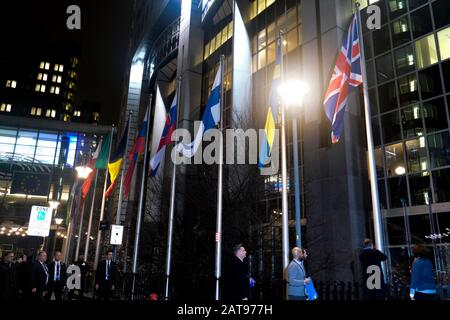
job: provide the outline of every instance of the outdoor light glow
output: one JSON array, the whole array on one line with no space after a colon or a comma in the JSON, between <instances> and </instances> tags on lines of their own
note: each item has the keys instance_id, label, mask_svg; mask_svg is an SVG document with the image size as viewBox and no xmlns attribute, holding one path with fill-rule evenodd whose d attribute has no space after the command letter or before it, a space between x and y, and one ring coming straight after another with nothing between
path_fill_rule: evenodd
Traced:
<instances>
[{"instance_id":1,"label":"outdoor light glow","mask_svg":"<svg viewBox=\"0 0 450 320\"><path fill-rule=\"evenodd\" d=\"M74 169L77 171L78 178L82 179L86 179L93 170L93 169L87 166L79 166Z\"/></svg>"},{"instance_id":2,"label":"outdoor light glow","mask_svg":"<svg viewBox=\"0 0 450 320\"><path fill-rule=\"evenodd\" d=\"M278 88L278 92L281 98L284 102L287 107L292 106L300 106L303 101L304 96L310 91L309 85L305 82L298 80L292 80L282 83Z\"/></svg>"},{"instance_id":3,"label":"outdoor light glow","mask_svg":"<svg viewBox=\"0 0 450 320\"><path fill-rule=\"evenodd\" d=\"M406 173L406 171L405 167L401 166L400 166L395 169L395 173L398 175L402 175Z\"/></svg>"},{"instance_id":4,"label":"outdoor light glow","mask_svg":"<svg viewBox=\"0 0 450 320\"><path fill-rule=\"evenodd\" d=\"M49 205L51 209L56 210L58 207L60 203L61 202L59 202L55 200L51 200L50 202L49 200Z\"/></svg>"},{"instance_id":5,"label":"outdoor light glow","mask_svg":"<svg viewBox=\"0 0 450 320\"><path fill-rule=\"evenodd\" d=\"M61 225L63 221L63 219L61 218L55 218L54 220L57 225Z\"/></svg>"},{"instance_id":6,"label":"outdoor light glow","mask_svg":"<svg viewBox=\"0 0 450 320\"><path fill-rule=\"evenodd\" d=\"M12 232L16 232L18 229L18 227L13 227L11 228Z\"/></svg>"}]
</instances>

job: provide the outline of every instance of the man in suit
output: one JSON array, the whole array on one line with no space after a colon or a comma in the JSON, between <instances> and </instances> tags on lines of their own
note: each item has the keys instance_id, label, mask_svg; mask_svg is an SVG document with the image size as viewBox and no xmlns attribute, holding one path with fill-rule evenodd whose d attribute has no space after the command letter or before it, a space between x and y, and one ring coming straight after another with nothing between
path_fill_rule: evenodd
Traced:
<instances>
[{"instance_id":1,"label":"man in suit","mask_svg":"<svg viewBox=\"0 0 450 320\"><path fill-rule=\"evenodd\" d=\"M250 282L248 266L244 261L246 257L246 251L242 244L238 244L233 247L233 255L225 281L228 286L228 299L235 301L244 300L248 300L250 296Z\"/></svg>"},{"instance_id":2,"label":"man in suit","mask_svg":"<svg viewBox=\"0 0 450 320\"><path fill-rule=\"evenodd\" d=\"M21 299L25 300L29 300L31 295L30 280L30 263L29 263L27 254L24 253L22 256L22 260L17 266L18 288L18 289Z\"/></svg>"},{"instance_id":3,"label":"man in suit","mask_svg":"<svg viewBox=\"0 0 450 320\"><path fill-rule=\"evenodd\" d=\"M95 284L95 288L97 291L97 297L100 301L100 299L108 300L110 299L115 288L117 277L117 267L116 263L112 259L113 253L110 249L106 253L107 256L106 259L100 262L97 268L96 275Z\"/></svg>"},{"instance_id":4,"label":"man in suit","mask_svg":"<svg viewBox=\"0 0 450 320\"><path fill-rule=\"evenodd\" d=\"M56 251L55 254L54 261L48 265L49 273L48 293L46 297L47 300L51 300L52 295L54 292L56 301L62 301L63 296L63 292L66 285L67 275L67 269L65 264L61 260L61 256L62 256L60 251Z\"/></svg>"},{"instance_id":5,"label":"man in suit","mask_svg":"<svg viewBox=\"0 0 450 320\"><path fill-rule=\"evenodd\" d=\"M294 247L291 252L292 252L293 259L290 263L287 268L288 278L288 300L306 300L305 285L310 284L310 279L306 278L306 274L304 264L304 260L306 257L306 251L305 251L298 247Z\"/></svg>"},{"instance_id":6,"label":"man in suit","mask_svg":"<svg viewBox=\"0 0 450 320\"><path fill-rule=\"evenodd\" d=\"M0 264L0 301L11 301L16 300L17 296L17 279L16 270L15 266L13 262L14 256L14 252L4 252L3 256L3 260Z\"/></svg>"},{"instance_id":7,"label":"man in suit","mask_svg":"<svg viewBox=\"0 0 450 320\"><path fill-rule=\"evenodd\" d=\"M363 284L363 290L364 300L385 300L385 286L382 266L381 263L386 260L387 260L387 256L380 251L374 248L372 239L365 239L363 243L363 250L360 256L360 260L362 268ZM370 266L374 266L378 267L380 272L379 274L380 278L379 279L381 287L380 289L370 289L367 284L367 280L373 273L373 271L368 273L368 269Z\"/></svg>"},{"instance_id":8,"label":"man in suit","mask_svg":"<svg viewBox=\"0 0 450 320\"><path fill-rule=\"evenodd\" d=\"M38 255L37 261L33 265L31 271L31 277L30 281L31 287L31 291L33 295L33 300L38 301L43 301L46 294L48 290L49 274L48 268L46 264L47 258L47 254L45 251L41 251Z\"/></svg>"}]
</instances>

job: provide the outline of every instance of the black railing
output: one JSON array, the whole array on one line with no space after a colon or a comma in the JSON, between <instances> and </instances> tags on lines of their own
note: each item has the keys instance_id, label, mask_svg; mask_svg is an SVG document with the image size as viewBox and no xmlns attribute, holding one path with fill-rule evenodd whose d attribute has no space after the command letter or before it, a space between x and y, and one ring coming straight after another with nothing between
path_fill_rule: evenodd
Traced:
<instances>
[{"instance_id":1,"label":"black railing","mask_svg":"<svg viewBox=\"0 0 450 320\"><path fill-rule=\"evenodd\" d=\"M148 300L151 293L156 293L160 299L163 299L163 287L164 279L149 272L133 273L119 273L115 293L115 298L121 300ZM363 287L361 283L333 281L314 281L316 291L320 300L325 301L357 301L363 299ZM277 281L277 284L272 281L269 283L261 283L263 288L259 289L258 284L252 291L252 300L283 300L283 287L282 282ZM409 285L396 283L396 284L387 286L386 297L389 300L409 300ZM441 300L450 300L450 284L438 285L437 290L438 295ZM194 281L192 289L196 289L196 292L200 291L204 293L211 289L211 281ZM133 288L133 278L134 280L134 293L132 296Z\"/></svg>"}]
</instances>

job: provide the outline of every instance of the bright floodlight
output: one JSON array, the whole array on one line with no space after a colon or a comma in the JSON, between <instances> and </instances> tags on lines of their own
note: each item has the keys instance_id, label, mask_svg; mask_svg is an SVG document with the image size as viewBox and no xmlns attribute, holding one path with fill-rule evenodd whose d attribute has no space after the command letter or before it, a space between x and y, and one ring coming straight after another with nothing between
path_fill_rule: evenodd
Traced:
<instances>
[{"instance_id":1,"label":"bright floodlight","mask_svg":"<svg viewBox=\"0 0 450 320\"><path fill-rule=\"evenodd\" d=\"M406 173L406 171L405 167L401 166L400 166L395 169L395 173L398 175L402 175Z\"/></svg>"},{"instance_id":2,"label":"bright floodlight","mask_svg":"<svg viewBox=\"0 0 450 320\"><path fill-rule=\"evenodd\" d=\"M278 88L278 92L281 98L286 106L299 106L302 102L304 97L310 90L309 86L306 82L298 80L292 80L282 83Z\"/></svg>"},{"instance_id":3,"label":"bright floodlight","mask_svg":"<svg viewBox=\"0 0 450 320\"><path fill-rule=\"evenodd\" d=\"M74 169L77 171L78 178L82 179L86 179L93 170L93 169L87 166L79 166Z\"/></svg>"},{"instance_id":4,"label":"bright floodlight","mask_svg":"<svg viewBox=\"0 0 450 320\"><path fill-rule=\"evenodd\" d=\"M51 200L50 202L49 200L49 205L51 209L56 210L58 207L60 203L61 202L59 202L55 200Z\"/></svg>"}]
</instances>

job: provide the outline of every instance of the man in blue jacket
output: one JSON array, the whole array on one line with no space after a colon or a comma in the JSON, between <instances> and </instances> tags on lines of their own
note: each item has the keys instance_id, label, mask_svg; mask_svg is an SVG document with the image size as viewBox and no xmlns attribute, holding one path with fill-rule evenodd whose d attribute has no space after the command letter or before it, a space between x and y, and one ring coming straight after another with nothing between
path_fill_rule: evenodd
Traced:
<instances>
[{"instance_id":1,"label":"man in blue jacket","mask_svg":"<svg viewBox=\"0 0 450 320\"><path fill-rule=\"evenodd\" d=\"M306 277L305 267L304 266L303 261L305 257L302 249L298 247L294 247L292 250L293 259L288 266L287 270L288 276L288 300L306 300L305 289L305 285L310 284L310 279Z\"/></svg>"}]
</instances>

